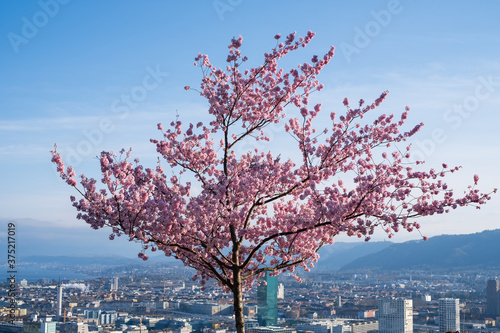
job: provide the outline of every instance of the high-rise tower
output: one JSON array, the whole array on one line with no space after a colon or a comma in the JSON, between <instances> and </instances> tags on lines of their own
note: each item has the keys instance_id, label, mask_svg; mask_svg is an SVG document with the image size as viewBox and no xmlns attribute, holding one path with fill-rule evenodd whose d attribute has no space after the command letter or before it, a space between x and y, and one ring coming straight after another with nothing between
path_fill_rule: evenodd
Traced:
<instances>
[{"instance_id":1,"label":"high-rise tower","mask_svg":"<svg viewBox=\"0 0 500 333\"><path fill-rule=\"evenodd\" d=\"M278 285L278 280L277 276L270 276L268 271L264 278L259 279L259 283L257 291L258 305L258 322L260 326L268 326L277 324L277 307Z\"/></svg>"},{"instance_id":2,"label":"high-rise tower","mask_svg":"<svg viewBox=\"0 0 500 333\"><path fill-rule=\"evenodd\" d=\"M284 295L285 289L284 291L284 286L281 282L278 286L277 297L279 299L284 299L285 293Z\"/></svg>"},{"instance_id":3,"label":"high-rise tower","mask_svg":"<svg viewBox=\"0 0 500 333\"><path fill-rule=\"evenodd\" d=\"M413 307L412 300L400 299L379 300L379 333L413 333Z\"/></svg>"},{"instance_id":4,"label":"high-rise tower","mask_svg":"<svg viewBox=\"0 0 500 333\"><path fill-rule=\"evenodd\" d=\"M110 282L110 291L117 291L118 289L118 287L119 277L114 277Z\"/></svg>"},{"instance_id":5,"label":"high-rise tower","mask_svg":"<svg viewBox=\"0 0 500 333\"><path fill-rule=\"evenodd\" d=\"M455 332L460 330L460 319L459 300L451 298L443 298L439 300L439 333L445 333L451 331Z\"/></svg>"},{"instance_id":6,"label":"high-rise tower","mask_svg":"<svg viewBox=\"0 0 500 333\"><path fill-rule=\"evenodd\" d=\"M63 287L61 283L59 282L57 290L57 320L60 321L61 321L62 317L62 295Z\"/></svg>"},{"instance_id":7,"label":"high-rise tower","mask_svg":"<svg viewBox=\"0 0 500 333\"><path fill-rule=\"evenodd\" d=\"M499 300L500 281L496 280L488 280L487 285L486 291L487 293L487 314L490 315L495 316L500 314L499 307L500 307Z\"/></svg>"}]
</instances>

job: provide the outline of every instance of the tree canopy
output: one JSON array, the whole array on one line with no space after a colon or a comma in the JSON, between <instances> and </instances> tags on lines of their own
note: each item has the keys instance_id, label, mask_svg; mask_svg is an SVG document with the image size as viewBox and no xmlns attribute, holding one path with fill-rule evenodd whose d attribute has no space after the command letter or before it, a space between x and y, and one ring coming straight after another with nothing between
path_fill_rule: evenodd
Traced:
<instances>
[{"instance_id":1,"label":"tree canopy","mask_svg":"<svg viewBox=\"0 0 500 333\"><path fill-rule=\"evenodd\" d=\"M208 111L212 120L208 123L184 124L178 119L167 127L157 124L164 137L150 140L169 167L167 173L160 162L155 168L144 168L137 159L132 162L131 151L123 151L118 155L108 152L101 152L100 161L103 188L99 189L96 180L82 175L78 183L74 169L65 166L59 153L54 149L52 159L63 179L81 193L82 199L71 198L80 218L96 229L109 227L111 238L122 235L141 242L144 250L161 251L180 260L187 266L193 267L202 284L213 278L241 299L241 292L266 272L294 271L299 265L308 271L318 259L317 251L325 244L332 244L336 236L342 234L369 239L377 227L390 235L402 229L412 231L420 227L414 218L443 213L461 206L484 204L490 197L476 189L478 177L462 196L456 197L442 178L460 168L443 165L438 169L422 170L421 162L409 163L411 146L398 147L421 128L421 123L406 131L401 130L410 109L406 107L400 116L381 114L368 121L364 115L375 113L389 92L383 92L372 104L361 100L352 105L346 97L343 102L346 110L340 115L330 112L329 123L318 129L313 126L314 119L323 111L321 104L310 105L310 95L323 89L316 77L335 55L333 46L323 57L313 56L311 60L288 70L281 68L278 63L285 55L308 44L315 35L309 31L306 36L297 38L294 33L283 38L276 34L277 45L265 55L262 65L243 70L247 58L241 55L242 37L232 39L225 67L214 67L206 55L199 54L195 59L203 74L200 88L195 90L208 101ZM266 131L269 125L280 123L292 142L289 146L301 155L300 160L287 156L287 151L273 151L273 141L265 145L269 150L250 149L242 151L236 148L249 142L270 141ZM200 190L193 194L191 182L179 180L183 173L190 173ZM147 259L145 252L140 252L140 257Z\"/></svg>"}]
</instances>

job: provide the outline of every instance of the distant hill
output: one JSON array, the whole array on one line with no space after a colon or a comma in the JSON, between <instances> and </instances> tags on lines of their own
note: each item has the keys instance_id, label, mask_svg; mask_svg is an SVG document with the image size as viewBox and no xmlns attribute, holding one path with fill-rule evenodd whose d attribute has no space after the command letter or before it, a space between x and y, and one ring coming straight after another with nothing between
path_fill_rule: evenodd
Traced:
<instances>
[{"instance_id":1,"label":"distant hill","mask_svg":"<svg viewBox=\"0 0 500 333\"><path fill-rule=\"evenodd\" d=\"M393 270L424 267L455 268L469 267L500 268L500 229L465 235L446 235L433 237L426 241L412 241L404 243L380 242L337 243L322 248L319 253L320 257L315 269L321 271L372 269ZM181 262L165 255L149 253L151 259L144 262L136 256L141 249L140 243L128 242L127 237L120 237L110 242L108 230L93 230L82 223L59 223L29 219L20 219L13 221L16 225L16 259L19 264L37 263L42 264L111 265L128 265L134 263L148 264L158 263L181 264ZM0 218L0 224L5 231L10 220ZM0 247L7 248L7 237L0 237ZM6 263L6 250L0 257Z\"/></svg>"},{"instance_id":2,"label":"distant hill","mask_svg":"<svg viewBox=\"0 0 500 333\"><path fill-rule=\"evenodd\" d=\"M16 259L20 262L31 256L63 256L75 257L100 256L104 257L121 256L136 258L141 249L140 244L128 241L128 237L118 237L112 241L109 240L109 230L104 229L98 230L94 230L81 221L63 222L58 223L54 222L32 219L20 219L12 220L0 218L0 230L7 230L7 224L12 221L16 226ZM7 237L0 237L0 248L7 248ZM6 251L0 253L0 261L6 262Z\"/></svg>"},{"instance_id":3,"label":"distant hill","mask_svg":"<svg viewBox=\"0 0 500 333\"><path fill-rule=\"evenodd\" d=\"M480 233L461 235L445 235L433 237L426 241L411 241L403 243L395 243L377 252L356 259L349 263L342 266L341 270L375 269L388 270L431 268L449 269L458 268L500 268L500 229L494 230L484 231Z\"/></svg>"},{"instance_id":4,"label":"distant hill","mask_svg":"<svg viewBox=\"0 0 500 333\"><path fill-rule=\"evenodd\" d=\"M22 264L28 265L33 264L43 265L50 264L65 265L69 266L78 265L84 266L97 265L105 265L110 266L135 264L142 261L141 259L137 258L130 258L118 256L112 256L108 257L100 256L33 256L28 256L23 258Z\"/></svg>"},{"instance_id":5,"label":"distant hill","mask_svg":"<svg viewBox=\"0 0 500 333\"><path fill-rule=\"evenodd\" d=\"M171 257L166 257L160 254L161 255L151 255L146 262L137 257L133 258L115 255L109 256L30 256L24 257L21 264L26 265L45 265L49 264L69 266L91 266L93 265L110 266L139 265L164 264L181 264Z\"/></svg>"},{"instance_id":6,"label":"distant hill","mask_svg":"<svg viewBox=\"0 0 500 333\"><path fill-rule=\"evenodd\" d=\"M319 252L320 257L318 262L315 267L315 270L328 271L337 270L359 258L378 252L392 245L393 242L383 241L381 242L366 242L346 243L338 242L330 246L322 247Z\"/></svg>"}]
</instances>

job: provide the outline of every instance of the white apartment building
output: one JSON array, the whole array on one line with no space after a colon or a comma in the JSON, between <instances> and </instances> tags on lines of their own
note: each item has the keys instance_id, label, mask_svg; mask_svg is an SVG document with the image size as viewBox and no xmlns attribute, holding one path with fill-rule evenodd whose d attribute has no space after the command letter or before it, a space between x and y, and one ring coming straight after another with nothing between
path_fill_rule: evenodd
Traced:
<instances>
[{"instance_id":1,"label":"white apartment building","mask_svg":"<svg viewBox=\"0 0 500 333\"><path fill-rule=\"evenodd\" d=\"M444 332L451 331L455 332L460 330L460 319L459 300L451 298L440 298L439 301L439 332Z\"/></svg>"},{"instance_id":2,"label":"white apartment building","mask_svg":"<svg viewBox=\"0 0 500 333\"><path fill-rule=\"evenodd\" d=\"M400 299L387 299L379 301L379 309L378 313L379 319L379 333L413 333L413 305L412 300Z\"/></svg>"}]
</instances>

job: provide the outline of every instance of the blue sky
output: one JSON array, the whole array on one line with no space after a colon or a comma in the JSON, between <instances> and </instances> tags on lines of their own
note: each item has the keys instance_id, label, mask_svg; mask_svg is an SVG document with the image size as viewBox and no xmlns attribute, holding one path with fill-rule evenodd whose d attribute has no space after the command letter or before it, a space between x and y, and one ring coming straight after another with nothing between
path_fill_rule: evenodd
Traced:
<instances>
[{"instance_id":1,"label":"blue sky","mask_svg":"<svg viewBox=\"0 0 500 333\"><path fill-rule=\"evenodd\" d=\"M94 157L102 151L133 147L135 155L151 167L156 161L155 148L148 139L160 137L155 125L159 122L168 123L178 115L186 122L208 119L204 100L193 91L185 92L184 86L198 87L202 72L192 64L198 52L207 54L214 64L224 66L228 43L233 36L243 35L243 51L249 58L250 65L258 65L266 52L276 45L273 37L276 33L287 34L294 31L303 36L310 29L317 34L309 46L283 61L284 66L292 66L328 51L330 45L336 46L336 56L319 77L326 88L312 98L323 104L323 110L342 112L342 98L373 100L385 89L391 92L379 112L400 114L408 104L412 109L408 123L425 122L424 128L413 141L415 155L425 159L429 167L440 167L442 162L464 166L460 173L449 178L448 183L460 193L477 173L480 177L480 188L486 191L500 186L499 112L500 98L500 3L493 1L371 1L358 2L338 1L260 1L238 0L189 1L95 1L43 0L2 2L0 10L0 74L0 155L2 166L0 200L0 220L17 222L25 230L36 230L40 237L55 240L59 237L78 234L80 239L74 244L92 245L92 251L98 251L107 233L91 231L82 221L77 221L68 197L76 193L59 180L49 153L55 142L68 161L80 172L98 177L99 166ZM422 233L428 236L443 234L470 233L500 227L500 200L497 194L482 210L464 209L453 214L422 220ZM420 235L402 232L394 240L420 239ZM280 153L288 147L279 144L277 133L275 150ZM384 239L382 232L375 239Z\"/></svg>"}]
</instances>

